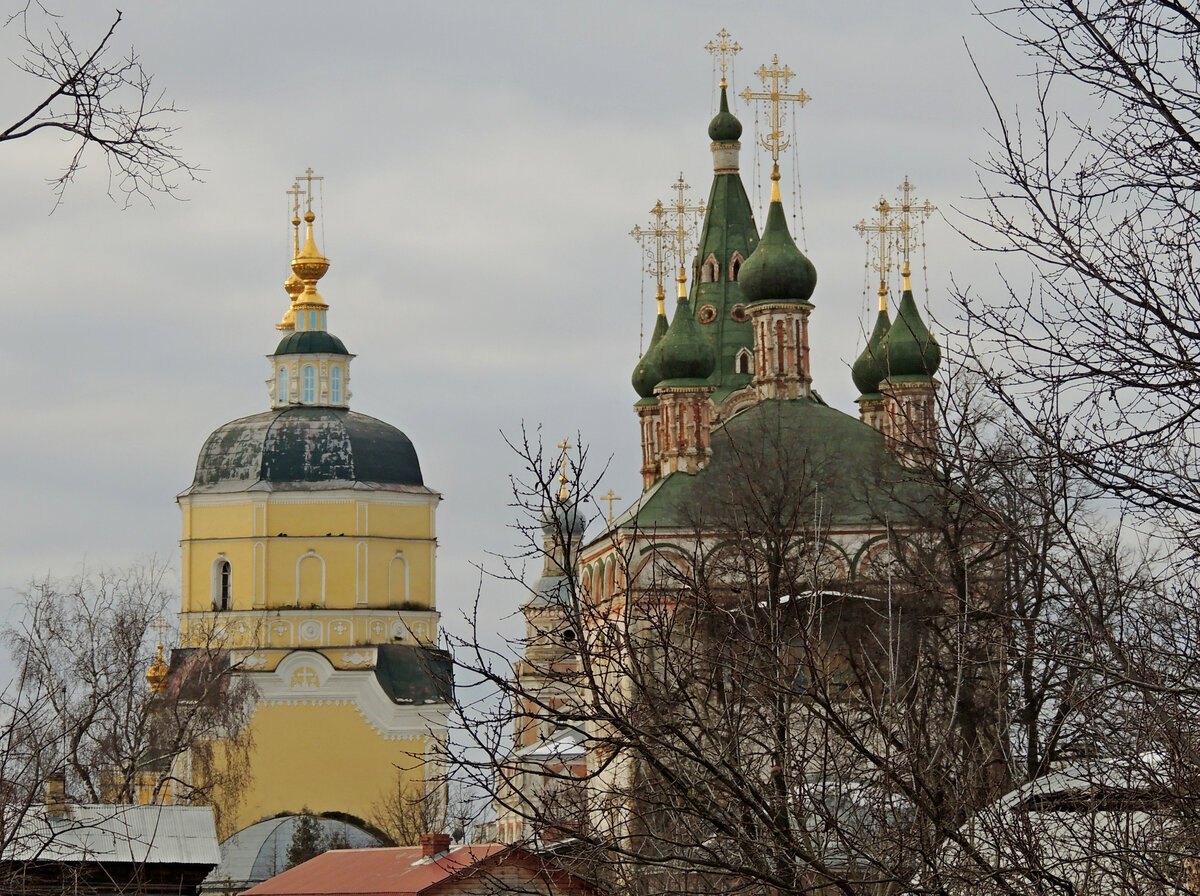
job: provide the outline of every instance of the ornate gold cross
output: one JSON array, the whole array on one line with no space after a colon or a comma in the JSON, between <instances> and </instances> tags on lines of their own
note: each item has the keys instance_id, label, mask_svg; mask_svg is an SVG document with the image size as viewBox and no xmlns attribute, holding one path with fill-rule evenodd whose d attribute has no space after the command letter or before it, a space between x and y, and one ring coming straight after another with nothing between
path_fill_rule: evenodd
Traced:
<instances>
[{"instance_id":1,"label":"ornate gold cross","mask_svg":"<svg viewBox=\"0 0 1200 896\"><path fill-rule=\"evenodd\" d=\"M615 502L623 500L620 496L616 496L613 490L611 488L606 495L601 497L601 500L608 502L608 522L611 524L614 518L613 513L613 506Z\"/></svg>"},{"instance_id":2,"label":"ornate gold cross","mask_svg":"<svg viewBox=\"0 0 1200 896\"><path fill-rule=\"evenodd\" d=\"M661 302L664 298L664 280L668 269L667 254L668 241L673 235L665 220L667 211L660 199L650 210L651 219L647 227L635 226L629 233L643 249L646 272L655 278L656 286L656 298Z\"/></svg>"},{"instance_id":3,"label":"ornate gold cross","mask_svg":"<svg viewBox=\"0 0 1200 896\"><path fill-rule=\"evenodd\" d=\"M906 175L904 182L898 188L901 192L898 206L896 210L900 216L901 222L902 259L906 267L911 257L911 239L913 230L924 223L937 208L927 200L920 204L913 196L913 186Z\"/></svg>"},{"instance_id":4,"label":"ornate gold cross","mask_svg":"<svg viewBox=\"0 0 1200 896\"><path fill-rule=\"evenodd\" d=\"M748 88L740 95L748 104L755 100L764 101L768 108L769 128L766 135L760 138L760 142L772 155L773 162L778 166L779 154L790 145L790 140L785 136L783 128L787 116L783 104L787 102L794 102L799 104L801 108L812 99L803 88L797 93L786 93L790 80L794 75L787 66L779 67L778 55L774 55L770 68L763 64L756 73L766 88L765 92L753 92Z\"/></svg>"},{"instance_id":5,"label":"ornate gold cross","mask_svg":"<svg viewBox=\"0 0 1200 896\"><path fill-rule=\"evenodd\" d=\"M703 200L697 205L690 205L685 198L685 191L691 187L685 182L681 171L678 180L672 184L671 189L675 191L677 197L667 211L672 219L672 233L677 263L682 273L686 267L687 257L691 248L688 241L695 242L699 224L707 210Z\"/></svg>"},{"instance_id":6,"label":"ornate gold cross","mask_svg":"<svg viewBox=\"0 0 1200 896\"><path fill-rule=\"evenodd\" d=\"M560 501L566 501L568 497L567 482L567 454L569 450L569 445L566 438L557 447L561 450L560 473L559 477L560 487L559 497Z\"/></svg>"},{"instance_id":7,"label":"ornate gold cross","mask_svg":"<svg viewBox=\"0 0 1200 896\"><path fill-rule=\"evenodd\" d=\"M727 69L732 57L742 50L739 44L729 42L730 34L723 28L717 35L717 40L708 42L705 47L714 57L720 54L721 81L719 85L723 88L727 87Z\"/></svg>"},{"instance_id":8,"label":"ornate gold cross","mask_svg":"<svg viewBox=\"0 0 1200 896\"><path fill-rule=\"evenodd\" d=\"M297 187L299 179L307 181L307 211L311 211L313 198L312 185L313 181L322 181L324 176L315 176L311 167L306 169L305 174L297 177Z\"/></svg>"}]
</instances>

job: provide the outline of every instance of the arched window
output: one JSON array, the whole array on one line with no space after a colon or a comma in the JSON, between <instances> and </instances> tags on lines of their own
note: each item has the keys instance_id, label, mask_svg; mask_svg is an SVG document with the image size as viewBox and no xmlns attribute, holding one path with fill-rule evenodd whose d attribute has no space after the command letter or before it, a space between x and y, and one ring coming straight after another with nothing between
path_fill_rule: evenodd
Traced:
<instances>
[{"instance_id":1,"label":"arched window","mask_svg":"<svg viewBox=\"0 0 1200 896\"><path fill-rule=\"evenodd\" d=\"M330 370L330 404L340 404L342 401L342 370L340 365L331 365Z\"/></svg>"},{"instance_id":2,"label":"arched window","mask_svg":"<svg viewBox=\"0 0 1200 896\"><path fill-rule=\"evenodd\" d=\"M744 261L744 259L740 253L741 252L735 252L730 263L730 280L737 281L740 268Z\"/></svg>"},{"instance_id":3,"label":"arched window","mask_svg":"<svg viewBox=\"0 0 1200 896\"><path fill-rule=\"evenodd\" d=\"M277 371L276 392L278 402L285 403L289 402L288 373L287 366L280 366Z\"/></svg>"},{"instance_id":4,"label":"arched window","mask_svg":"<svg viewBox=\"0 0 1200 896\"><path fill-rule=\"evenodd\" d=\"M231 609L232 591L232 574L230 562L222 556L218 558L214 565L213 588L213 607L217 612Z\"/></svg>"},{"instance_id":5,"label":"arched window","mask_svg":"<svg viewBox=\"0 0 1200 896\"><path fill-rule=\"evenodd\" d=\"M736 357L736 372L740 374L747 374L751 373L751 368L752 358L751 354L748 350L743 348Z\"/></svg>"},{"instance_id":6,"label":"arched window","mask_svg":"<svg viewBox=\"0 0 1200 896\"><path fill-rule=\"evenodd\" d=\"M711 254L706 258L701 271L701 282L717 282L719 279L719 266L715 255Z\"/></svg>"},{"instance_id":7,"label":"arched window","mask_svg":"<svg viewBox=\"0 0 1200 896\"><path fill-rule=\"evenodd\" d=\"M310 404L315 402L316 384L316 373L314 365L305 365L302 370L302 399L304 403Z\"/></svg>"}]
</instances>

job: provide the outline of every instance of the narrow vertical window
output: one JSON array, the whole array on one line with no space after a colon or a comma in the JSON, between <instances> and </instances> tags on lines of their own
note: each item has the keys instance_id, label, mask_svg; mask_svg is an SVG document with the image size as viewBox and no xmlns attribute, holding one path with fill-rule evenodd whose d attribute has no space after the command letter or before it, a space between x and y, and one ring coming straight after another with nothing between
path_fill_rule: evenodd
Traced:
<instances>
[{"instance_id":1,"label":"narrow vertical window","mask_svg":"<svg viewBox=\"0 0 1200 896\"><path fill-rule=\"evenodd\" d=\"M331 404L340 404L342 401L342 368L338 365L331 365L330 370L330 400Z\"/></svg>"},{"instance_id":2,"label":"narrow vertical window","mask_svg":"<svg viewBox=\"0 0 1200 896\"><path fill-rule=\"evenodd\" d=\"M288 376L287 366L280 366L277 372L276 391L278 403L288 403L289 399Z\"/></svg>"},{"instance_id":3,"label":"narrow vertical window","mask_svg":"<svg viewBox=\"0 0 1200 896\"><path fill-rule=\"evenodd\" d=\"M221 560L218 565L217 574L217 593L214 600L215 610L222 611L230 609L231 603L231 564L226 560Z\"/></svg>"},{"instance_id":4,"label":"narrow vertical window","mask_svg":"<svg viewBox=\"0 0 1200 896\"><path fill-rule=\"evenodd\" d=\"M302 371L302 399L304 403L310 404L315 402L316 379L315 372L315 367L312 365L305 365Z\"/></svg>"}]
</instances>

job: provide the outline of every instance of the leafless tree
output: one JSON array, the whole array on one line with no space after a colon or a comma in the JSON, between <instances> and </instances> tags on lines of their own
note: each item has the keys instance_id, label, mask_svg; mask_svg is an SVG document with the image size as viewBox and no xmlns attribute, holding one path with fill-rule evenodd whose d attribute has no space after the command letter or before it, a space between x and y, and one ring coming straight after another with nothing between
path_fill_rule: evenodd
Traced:
<instances>
[{"instance_id":1,"label":"leafless tree","mask_svg":"<svg viewBox=\"0 0 1200 896\"><path fill-rule=\"evenodd\" d=\"M0 130L0 142L24 139L41 133L57 135L72 148L70 157L60 174L48 180L59 202L91 152L101 154L107 166L109 196L120 196L126 206L136 197L149 200L154 192L173 196L181 180L195 180L197 169L184 158L175 144L175 115L181 110L156 89L134 50L120 56L112 43L123 14L116 10L111 25L97 41L79 46L68 30L37 0L31 0L4 22L7 27L20 29L24 52L12 62L22 72L43 83L44 92L29 109ZM42 20L51 20L48 29L41 31Z\"/></svg>"},{"instance_id":2,"label":"leafless tree","mask_svg":"<svg viewBox=\"0 0 1200 896\"><path fill-rule=\"evenodd\" d=\"M146 677L156 658L156 641L164 640L163 617L174 597L164 583L166 567L152 561L118 572L82 573L68 580L42 579L23 594L22 614L3 634L19 675L4 699L0 746L6 761L19 760L0 775L9 789L10 805L38 805L48 780L61 779L66 797L88 803L174 802L212 805L222 831L249 773L245 725L253 704L253 694L232 668L226 650L190 650L176 666L164 689L152 691Z\"/></svg>"},{"instance_id":3,"label":"leafless tree","mask_svg":"<svg viewBox=\"0 0 1200 896\"><path fill-rule=\"evenodd\" d=\"M832 558L841 533L822 492L824 471L771 431L743 446L727 480L712 479L688 532L610 531L619 563L614 587L575 575L581 554L571 498L565 504L537 446L520 446L525 474L516 486L517 502L526 508L529 555L545 560L551 573L529 588L526 637L506 650L488 650L482 637L456 645L460 686L482 681L500 692L498 704L465 703L462 729L483 761L460 760L458 772L491 789L501 817L521 819L521 832L570 857L576 869L612 889L640 893L769 892L1022 892L1166 892L1182 885L1196 820L1195 710L1200 623L1146 542L1134 541L1092 506L1096 488L1014 426L1001 404L983 404L975 388L943 426L944 446L904 479L867 481L889 549L850 576ZM568 494L588 494L591 484L577 468ZM1085 881L1069 869L1092 867Z\"/></svg>"},{"instance_id":4,"label":"leafless tree","mask_svg":"<svg viewBox=\"0 0 1200 896\"><path fill-rule=\"evenodd\" d=\"M1077 474L1144 515L1188 531L1200 509L1200 466L1194 416L1197 405L1197 342L1200 335L1200 283L1194 262L1200 247L1200 12L1194 4L1155 0L1019 0L984 16L1020 47L1035 66L1032 95L1012 113L995 98L994 152L980 163L981 200L963 205L963 231L981 247L1017 257L1000 261L1009 276L1004 294L960 294L966 349L1010 414ZM1034 273L1027 284L1017 272L1025 262Z\"/></svg>"}]
</instances>

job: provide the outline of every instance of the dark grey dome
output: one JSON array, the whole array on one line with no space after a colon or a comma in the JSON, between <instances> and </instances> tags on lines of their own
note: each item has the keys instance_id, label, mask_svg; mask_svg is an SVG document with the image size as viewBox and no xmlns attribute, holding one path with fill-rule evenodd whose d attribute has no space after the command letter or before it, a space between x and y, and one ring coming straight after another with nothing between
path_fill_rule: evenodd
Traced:
<instances>
[{"instance_id":1,"label":"dark grey dome","mask_svg":"<svg viewBox=\"0 0 1200 896\"><path fill-rule=\"evenodd\" d=\"M274 355L322 353L348 355L349 353L344 344L340 339L327 331L319 330L293 332L283 337L276 349Z\"/></svg>"},{"instance_id":2,"label":"dark grey dome","mask_svg":"<svg viewBox=\"0 0 1200 896\"><path fill-rule=\"evenodd\" d=\"M226 423L209 436L200 452L191 491L241 491L256 487L277 488L348 487L358 483L387 486L424 486L418 458L411 442L404 433L383 421L344 409L325 407L292 407L274 410Z\"/></svg>"}]
</instances>

